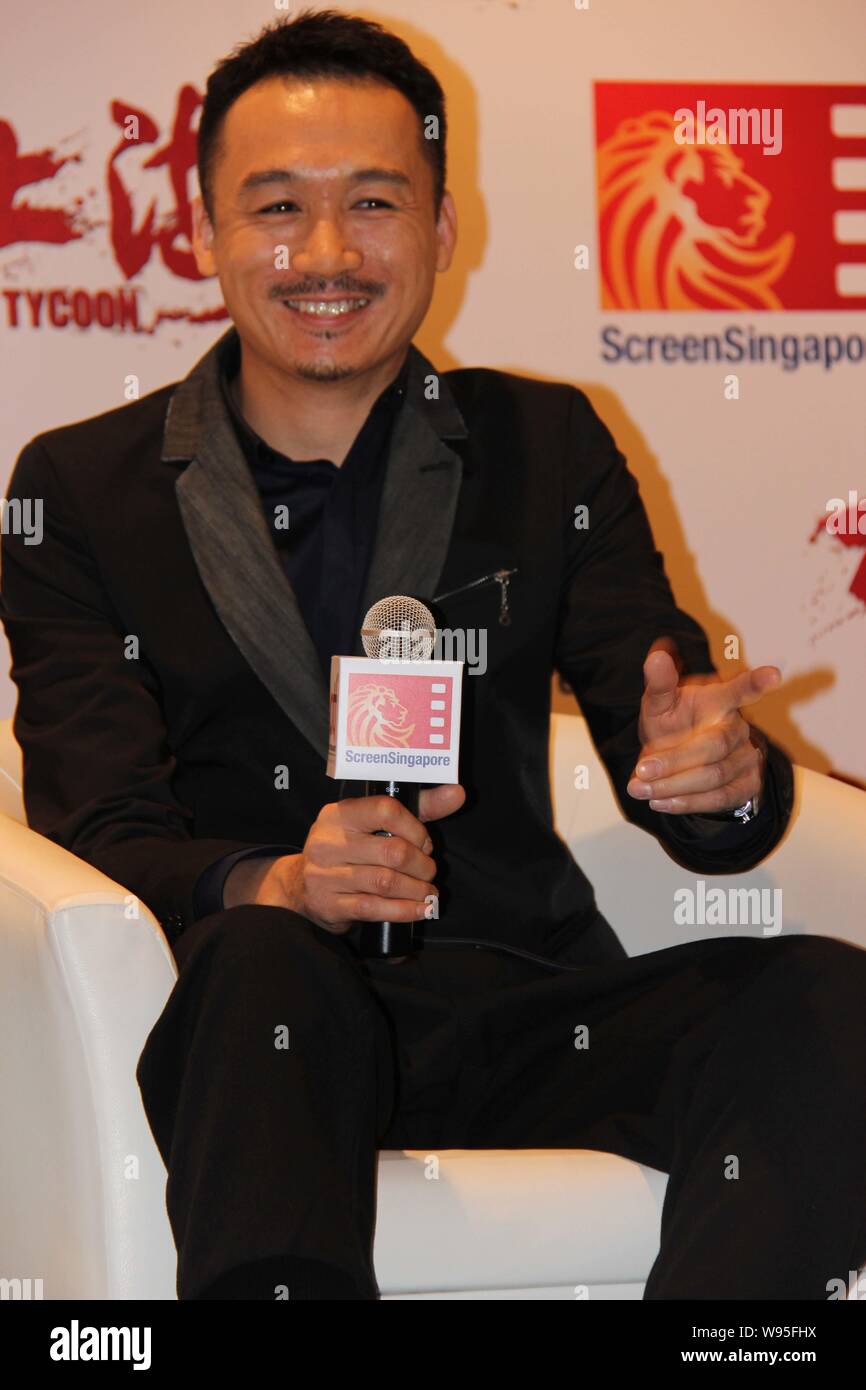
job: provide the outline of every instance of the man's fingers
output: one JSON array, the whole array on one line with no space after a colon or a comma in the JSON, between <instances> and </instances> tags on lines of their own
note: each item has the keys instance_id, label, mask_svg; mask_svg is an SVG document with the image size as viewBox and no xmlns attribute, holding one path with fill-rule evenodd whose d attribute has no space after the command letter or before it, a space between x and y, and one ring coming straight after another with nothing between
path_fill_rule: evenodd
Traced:
<instances>
[{"instance_id":1,"label":"man's fingers","mask_svg":"<svg viewBox=\"0 0 866 1390\"><path fill-rule=\"evenodd\" d=\"M384 871L393 871L429 882L434 878L437 866L430 854L432 843L429 838L419 847L401 835L380 836L372 834L347 833L333 838L323 838L312 850L311 861L316 867L332 874L339 866L370 865L378 866Z\"/></svg>"},{"instance_id":2,"label":"man's fingers","mask_svg":"<svg viewBox=\"0 0 866 1390\"><path fill-rule=\"evenodd\" d=\"M466 799L465 789L459 784L444 784L422 790L419 797L419 819L423 821L435 821L455 812L463 805Z\"/></svg>"},{"instance_id":3,"label":"man's fingers","mask_svg":"<svg viewBox=\"0 0 866 1390\"><path fill-rule=\"evenodd\" d=\"M654 811L672 814L715 814L736 808L758 794L760 787L760 774L754 769L748 774L729 783L726 787L704 792L685 794L672 798L654 798L648 803Z\"/></svg>"},{"instance_id":4,"label":"man's fingers","mask_svg":"<svg viewBox=\"0 0 866 1390\"><path fill-rule=\"evenodd\" d=\"M759 776L760 756L750 743L746 742L721 760L693 766L648 783L642 782L633 782L629 784L630 793L640 799L650 800L653 805L659 800L699 793L721 791L728 788L739 779L750 775L753 771Z\"/></svg>"},{"instance_id":5,"label":"man's fingers","mask_svg":"<svg viewBox=\"0 0 866 1390\"><path fill-rule=\"evenodd\" d=\"M645 686L642 703L644 716L658 717L675 708L679 697L679 669L670 648L672 639L658 639L668 645L663 646L654 644L646 658L643 667Z\"/></svg>"},{"instance_id":6,"label":"man's fingers","mask_svg":"<svg viewBox=\"0 0 866 1390\"><path fill-rule=\"evenodd\" d=\"M682 671L682 660L676 642L671 636L663 635L655 639L652 643L647 654L648 655L660 650L668 653L671 657L677 667L679 673Z\"/></svg>"},{"instance_id":7,"label":"man's fingers","mask_svg":"<svg viewBox=\"0 0 866 1390\"><path fill-rule=\"evenodd\" d=\"M721 761L726 758L737 748L748 741L750 727L745 720L735 717L705 727L666 747L659 743L650 744L643 749L635 767L633 778L649 785L683 771Z\"/></svg>"},{"instance_id":8,"label":"man's fingers","mask_svg":"<svg viewBox=\"0 0 866 1390\"><path fill-rule=\"evenodd\" d=\"M356 921L412 921L427 917L435 919L436 913L436 891L429 888L430 902L399 898L387 898L365 893L340 893L335 901L339 904L340 918Z\"/></svg>"},{"instance_id":9,"label":"man's fingers","mask_svg":"<svg viewBox=\"0 0 866 1390\"><path fill-rule=\"evenodd\" d=\"M395 797L390 797L383 793L378 795L344 799L336 804L339 809L340 821L346 834L354 833L371 834L378 830L385 830L408 841L420 849L428 837L425 829L419 818L415 816Z\"/></svg>"},{"instance_id":10,"label":"man's fingers","mask_svg":"<svg viewBox=\"0 0 866 1390\"><path fill-rule=\"evenodd\" d=\"M373 899L380 905L385 899L389 902L424 901L429 894L438 896L438 890L427 880L421 880L409 873L378 863L363 864L346 864L329 871L329 889L339 897L354 894Z\"/></svg>"},{"instance_id":11,"label":"man's fingers","mask_svg":"<svg viewBox=\"0 0 866 1390\"><path fill-rule=\"evenodd\" d=\"M720 708L725 712L731 711L756 702L781 683L781 669L771 665L763 665L741 673L730 680L711 687L714 697L718 700Z\"/></svg>"}]
</instances>

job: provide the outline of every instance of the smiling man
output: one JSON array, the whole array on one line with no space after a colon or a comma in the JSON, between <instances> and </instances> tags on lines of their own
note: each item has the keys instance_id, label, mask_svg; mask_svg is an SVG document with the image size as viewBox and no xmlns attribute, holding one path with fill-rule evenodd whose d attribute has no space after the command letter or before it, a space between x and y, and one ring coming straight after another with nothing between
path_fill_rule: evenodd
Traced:
<instances>
[{"instance_id":1,"label":"smiling man","mask_svg":"<svg viewBox=\"0 0 866 1390\"><path fill-rule=\"evenodd\" d=\"M548 763L550 678L558 670L574 690L625 815L687 868L712 875L751 868L781 840L792 811L792 765L741 713L780 679L774 666L719 679L700 625L676 606L634 479L606 428L577 387L484 368L439 373L412 341L455 250L457 219L446 181L446 116L440 83L394 34L328 10L273 25L225 59L210 77L200 125L195 251L202 273L218 276L232 325L185 379L99 417L39 435L19 455L8 496L44 499L44 543L3 536L2 615L12 649L28 822L138 895L160 919L180 972L136 1071L149 1121L169 1173L165 1199L177 1247L180 1299L375 1299L372 1253L377 1149L576 1147L616 1152L670 1173L659 1248L645 1298L826 1298L829 1281L866 1258L865 1133L848 1127L866 1086L866 953L828 938L723 936L629 958L552 823ZM371 602L397 592L425 600L443 628L485 631L485 670L465 682L461 785L423 789L418 813L326 778L329 659L362 652L357 626ZM357 930L364 921L425 919L420 950L397 964L361 956ZM587 1027L592 1045L575 1050L575 1022Z\"/></svg>"},{"instance_id":2,"label":"smiling man","mask_svg":"<svg viewBox=\"0 0 866 1390\"><path fill-rule=\"evenodd\" d=\"M244 347L235 399L246 420L268 444L293 458L323 453L341 465L376 398L396 376L431 301L436 273L449 268L457 233L452 195L444 191L434 212L436 175L415 110L400 92L374 81L273 77L249 87L224 114L216 151L207 147L208 126L202 122L202 171L208 211L196 202L195 250L201 273L219 276L225 302Z\"/></svg>"}]
</instances>

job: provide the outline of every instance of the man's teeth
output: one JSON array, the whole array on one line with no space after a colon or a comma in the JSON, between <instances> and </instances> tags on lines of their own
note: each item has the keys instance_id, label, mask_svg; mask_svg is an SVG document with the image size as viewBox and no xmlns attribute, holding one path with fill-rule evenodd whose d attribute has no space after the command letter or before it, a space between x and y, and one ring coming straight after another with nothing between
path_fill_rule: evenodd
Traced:
<instances>
[{"instance_id":1,"label":"man's teeth","mask_svg":"<svg viewBox=\"0 0 866 1390\"><path fill-rule=\"evenodd\" d=\"M366 299L348 299L339 301L325 301L291 300L282 301L291 307L312 316L335 317L363 307L370 302Z\"/></svg>"}]
</instances>

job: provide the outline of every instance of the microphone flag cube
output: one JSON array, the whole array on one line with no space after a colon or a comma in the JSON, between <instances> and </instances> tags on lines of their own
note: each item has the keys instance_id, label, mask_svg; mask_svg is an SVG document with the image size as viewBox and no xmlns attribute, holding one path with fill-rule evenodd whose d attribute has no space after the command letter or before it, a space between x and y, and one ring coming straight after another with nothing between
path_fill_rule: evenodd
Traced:
<instances>
[{"instance_id":1,"label":"microphone flag cube","mask_svg":"<svg viewBox=\"0 0 866 1390\"><path fill-rule=\"evenodd\" d=\"M326 774L333 778L381 781L398 780L430 784L457 783L463 662L446 660L377 660L364 657L333 655L331 661L329 708L329 742Z\"/></svg>"}]
</instances>

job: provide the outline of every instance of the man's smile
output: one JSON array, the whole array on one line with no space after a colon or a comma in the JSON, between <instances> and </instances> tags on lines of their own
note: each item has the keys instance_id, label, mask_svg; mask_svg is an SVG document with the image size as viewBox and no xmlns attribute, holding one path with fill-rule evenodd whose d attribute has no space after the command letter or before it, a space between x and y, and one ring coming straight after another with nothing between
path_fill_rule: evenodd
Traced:
<instances>
[{"instance_id":1,"label":"man's smile","mask_svg":"<svg viewBox=\"0 0 866 1390\"><path fill-rule=\"evenodd\" d=\"M304 322L304 328L324 323L331 325L338 323L349 325L361 317L372 301L368 298L353 296L343 297L303 297L280 300L280 305Z\"/></svg>"}]
</instances>

